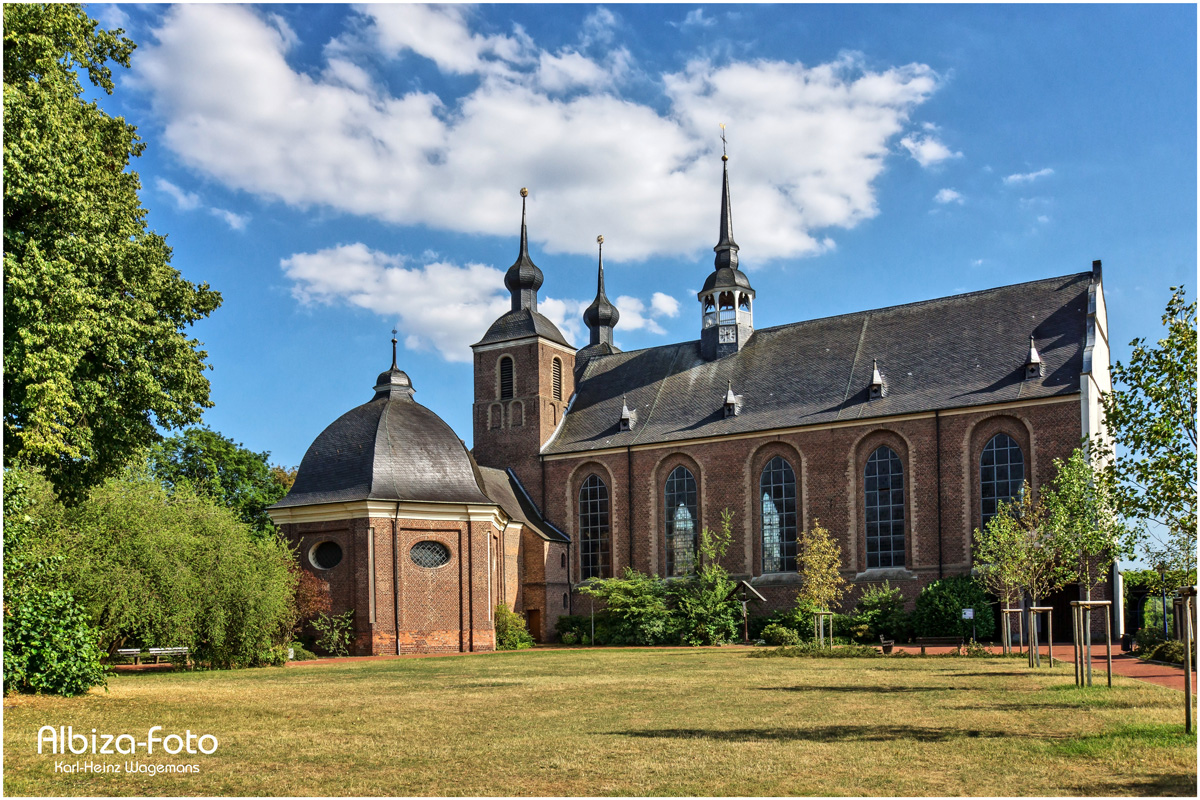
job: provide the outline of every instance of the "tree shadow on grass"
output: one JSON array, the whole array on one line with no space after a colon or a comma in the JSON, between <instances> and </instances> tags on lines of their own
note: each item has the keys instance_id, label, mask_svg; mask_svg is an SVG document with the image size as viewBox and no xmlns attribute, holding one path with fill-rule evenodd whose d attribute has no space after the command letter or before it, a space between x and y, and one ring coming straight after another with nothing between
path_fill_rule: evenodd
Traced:
<instances>
[{"instance_id":1,"label":"tree shadow on grass","mask_svg":"<svg viewBox=\"0 0 1200 800\"><path fill-rule=\"evenodd\" d=\"M1098 782L1058 787L1066 793L1097 797L1124 796L1128 797L1145 796L1194 797L1197 793L1197 783L1195 775L1169 774L1131 776L1128 780L1120 781Z\"/></svg>"},{"instance_id":2,"label":"tree shadow on grass","mask_svg":"<svg viewBox=\"0 0 1200 800\"><path fill-rule=\"evenodd\" d=\"M883 725L861 726L832 725L808 728L779 728L716 730L692 729L664 729L617 731L610 735L657 739L703 739L732 742L790 741L828 742L832 743L857 741L868 742L899 741L938 742L969 738L1002 738L1011 736L1011 732L997 731L922 728L908 725Z\"/></svg>"},{"instance_id":3,"label":"tree shadow on grass","mask_svg":"<svg viewBox=\"0 0 1200 800\"><path fill-rule=\"evenodd\" d=\"M852 686L842 685L834 686L798 685L787 687L758 687L762 691L818 692L867 693L874 693L883 694L967 690L969 687L939 686L896 686L874 685Z\"/></svg>"}]
</instances>

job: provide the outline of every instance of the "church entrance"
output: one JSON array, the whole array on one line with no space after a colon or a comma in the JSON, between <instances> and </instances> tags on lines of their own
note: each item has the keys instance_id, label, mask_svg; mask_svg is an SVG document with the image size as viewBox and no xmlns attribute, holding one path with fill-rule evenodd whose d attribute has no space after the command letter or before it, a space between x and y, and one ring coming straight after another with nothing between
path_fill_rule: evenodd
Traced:
<instances>
[{"instance_id":1,"label":"church entrance","mask_svg":"<svg viewBox=\"0 0 1200 800\"><path fill-rule=\"evenodd\" d=\"M541 613L540 609L526 609L525 614L528 629L535 642L541 643L542 639Z\"/></svg>"}]
</instances>

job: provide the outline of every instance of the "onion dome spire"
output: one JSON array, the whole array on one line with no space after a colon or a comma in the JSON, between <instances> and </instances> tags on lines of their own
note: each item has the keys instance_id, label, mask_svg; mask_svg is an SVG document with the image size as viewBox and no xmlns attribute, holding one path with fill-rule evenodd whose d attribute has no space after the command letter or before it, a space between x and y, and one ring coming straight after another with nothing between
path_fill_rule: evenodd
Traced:
<instances>
[{"instance_id":1,"label":"onion dome spire","mask_svg":"<svg viewBox=\"0 0 1200 800\"><path fill-rule=\"evenodd\" d=\"M719 240L714 249L716 254L714 262L716 269L728 268L737 269L738 265L738 253L739 247L734 239L732 227L732 212L728 171L728 157L725 151L726 141L722 124L723 164L723 182L721 204Z\"/></svg>"},{"instance_id":2,"label":"onion dome spire","mask_svg":"<svg viewBox=\"0 0 1200 800\"><path fill-rule=\"evenodd\" d=\"M508 270L505 276L505 285L512 294L512 304L511 309L515 311L525 309L537 311L537 292L544 281L543 273L532 261L528 252L528 242L526 222L526 199L529 191L523 187L520 191L522 199L522 214L519 255L516 261Z\"/></svg>"},{"instance_id":3,"label":"onion dome spire","mask_svg":"<svg viewBox=\"0 0 1200 800\"><path fill-rule=\"evenodd\" d=\"M398 368L396 355L397 341L396 336L397 330L393 328L391 341L392 347L392 363L389 369L379 374L374 389L376 393L374 399L385 397L396 399L412 400L414 392L411 381L405 372Z\"/></svg>"},{"instance_id":4,"label":"onion dome spire","mask_svg":"<svg viewBox=\"0 0 1200 800\"><path fill-rule=\"evenodd\" d=\"M595 298L584 312L583 319L590 332L590 345L605 344L612 345L613 329L619 320L619 311L608 299L605 292L604 271L602 256L602 247L604 239L601 234L597 239L599 255L598 264L597 293Z\"/></svg>"}]
</instances>

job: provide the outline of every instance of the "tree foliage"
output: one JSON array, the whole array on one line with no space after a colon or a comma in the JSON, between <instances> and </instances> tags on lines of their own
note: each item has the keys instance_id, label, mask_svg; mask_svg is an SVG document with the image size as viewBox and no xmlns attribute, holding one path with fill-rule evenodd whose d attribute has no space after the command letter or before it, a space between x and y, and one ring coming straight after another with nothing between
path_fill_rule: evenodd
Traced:
<instances>
[{"instance_id":1,"label":"tree foliage","mask_svg":"<svg viewBox=\"0 0 1200 800\"><path fill-rule=\"evenodd\" d=\"M733 512L727 508L722 511L720 528L716 531L705 528L700 532L697 568L692 575L670 584L668 591L673 604L682 642L694 646L719 644L736 639L741 615L740 604L730 596L735 586L727 570L720 562L727 552L732 541L732 526Z\"/></svg>"},{"instance_id":2,"label":"tree foliage","mask_svg":"<svg viewBox=\"0 0 1200 800\"><path fill-rule=\"evenodd\" d=\"M219 433L203 427L193 427L167 438L151 448L149 459L151 471L169 490L185 486L232 509L242 521L261 531L274 531L266 508L284 497L294 479L295 472L269 464L269 452L253 452Z\"/></svg>"},{"instance_id":3,"label":"tree foliage","mask_svg":"<svg viewBox=\"0 0 1200 800\"><path fill-rule=\"evenodd\" d=\"M841 574L841 552L840 547L818 520L814 520L814 528L802 533L797 544L798 571L802 582L797 598L797 605L811 607L815 610L833 610L845 593L845 581Z\"/></svg>"},{"instance_id":4,"label":"tree foliage","mask_svg":"<svg viewBox=\"0 0 1200 800\"><path fill-rule=\"evenodd\" d=\"M1162 321L1167 333L1153 346L1140 337L1129 343L1133 349L1128 365L1117 362L1112 369L1114 389L1101 397L1109 440L1098 436L1090 443L1106 466L1105 471L1114 489L1115 506L1121 515L1140 524L1146 554L1152 563L1164 562L1173 569L1191 570L1196 566L1197 496L1197 395L1196 372L1197 357L1196 302L1187 303L1183 287L1173 287Z\"/></svg>"},{"instance_id":5,"label":"tree foliage","mask_svg":"<svg viewBox=\"0 0 1200 800\"><path fill-rule=\"evenodd\" d=\"M593 579L578 586L580 592L603 601L606 617L606 632L614 644L653 645L677 642L676 628L668 605L666 583L656 576L649 576L626 567L622 576L605 579Z\"/></svg>"},{"instance_id":6,"label":"tree foliage","mask_svg":"<svg viewBox=\"0 0 1200 800\"><path fill-rule=\"evenodd\" d=\"M24 551L31 561L57 556L62 560L52 580L55 587L68 586L83 610L102 650L110 654L125 645L190 647L194 660L215 667L239 667L281 662L296 619L294 557L279 538L259 536L233 516L232 512L207 498L182 489L170 495L147 474L130 472L109 480L93 490L83 502L70 507L58 503L46 489L44 500L30 514L37 522Z\"/></svg>"},{"instance_id":7,"label":"tree foliage","mask_svg":"<svg viewBox=\"0 0 1200 800\"><path fill-rule=\"evenodd\" d=\"M1128 551L1127 532L1115 512L1109 480L1104 473L1093 471L1081 449L1076 448L1065 462L1054 458L1055 476L1051 484L1043 490L1041 501L1046 511L1046 524L1054 540L1058 556L1058 584L1078 583L1088 599L1092 588L1105 577L1114 560Z\"/></svg>"},{"instance_id":8,"label":"tree foliage","mask_svg":"<svg viewBox=\"0 0 1200 800\"><path fill-rule=\"evenodd\" d=\"M41 468L62 496L75 500L116 472L139 450L157 439L156 425L170 429L198 421L202 409L210 405L203 351L182 330L217 309L221 297L205 284L193 285L169 265L171 252L162 236L147 230L138 174L127 167L145 148L132 125L83 100L79 72L108 94L114 90L110 64L127 67L135 44L119 31L103 31L77 4L5 4L4 9L4 344L4 463L17 459Z\"/></svg>"},{"instance_id":9,"label":"tree foliage","mask_svg":"<svg viewBox=\"0 0 1200 800\"><path fill-rule=\"evenodd\" d=\"M961 635L969 638L973 628L982 638L990 638L995 628L995 619L992 605L979 582L968 574L943 578L928 584L917 597L913 614L913 626L917 636L934 636ZM974 621L962 619L962 609L974 609Z\"/></svg>"}]
</instances>

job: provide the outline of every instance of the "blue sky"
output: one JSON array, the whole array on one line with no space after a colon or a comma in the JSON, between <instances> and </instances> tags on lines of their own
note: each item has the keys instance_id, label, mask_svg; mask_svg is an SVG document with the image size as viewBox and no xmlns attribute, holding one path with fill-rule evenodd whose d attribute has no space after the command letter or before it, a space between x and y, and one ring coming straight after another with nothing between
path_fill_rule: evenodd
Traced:
<instances>
[{"instance_id":1,"label":"blue sky","mask_svg":"<svg viewBox=\"0 0 1200 800\"><path fill-rule=\"evenodd\" d=\"M102 107L137 125L149 147L137 163L151 227L169 237L176 269L223 292L223 306L193 330L209 352L213 401L206 424L283 464L296 466L313 438L338 415L370 398L374 377L390 363L390 330L400 329L400 360L424 404L439 413L470 445L472 384L469 346L508 305L501 276L517 255L521 186L528 186L531 254L546 275L540 306L576 344L587 344L580 314L594 293L595 235L604 234L608 292L622 312L617 345L633 349L698 337L700 315L695 293L712 267L720 192L720 123L727 124L735 229L744 268L757 291L756 326L762 327L1088 270L1093 259L1103 259L1115 358L1124 359L1133 336L1157 337L1170 285L1196 283L1196 8L1192 6L929 6L569 5L452 7L307 5L231 6L90 5L89 12L108 26L121 25L140 46Z\"/></svg>"}]
</instances>

